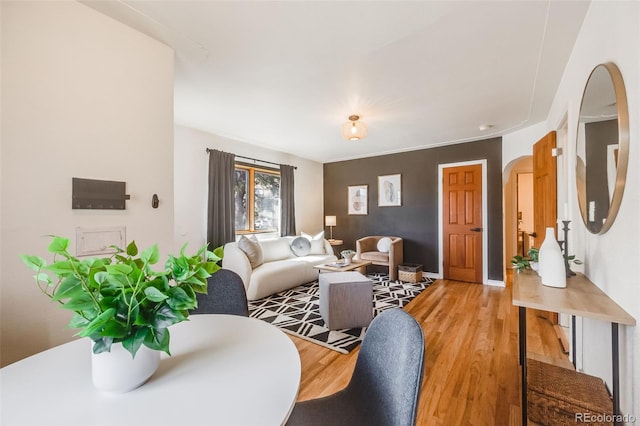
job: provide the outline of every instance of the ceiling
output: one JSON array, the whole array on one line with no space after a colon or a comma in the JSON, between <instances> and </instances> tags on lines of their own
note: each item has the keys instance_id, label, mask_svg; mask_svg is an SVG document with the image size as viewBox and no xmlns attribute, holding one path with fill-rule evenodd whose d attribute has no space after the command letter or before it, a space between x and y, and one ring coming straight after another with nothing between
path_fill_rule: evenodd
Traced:
<instances>
[{"instance_id":1,"label":"ceiling","mask_svg":"<svg viewBox=\"0 0 640 426\"><path fill-rule=\"evenodd\" d=\"M175 123L320 162L328 162L405 151L500 136L545 120L590 2L586 1L198 1L179 0L105 1L87 0L85 4L163 42L175 49ZM341 136L341 126L351 114L359 114L368 127L368 137L359 141L345 141ZM494 126L484 131L478 129L482 124Z\"/></svg>"}]
</instances>

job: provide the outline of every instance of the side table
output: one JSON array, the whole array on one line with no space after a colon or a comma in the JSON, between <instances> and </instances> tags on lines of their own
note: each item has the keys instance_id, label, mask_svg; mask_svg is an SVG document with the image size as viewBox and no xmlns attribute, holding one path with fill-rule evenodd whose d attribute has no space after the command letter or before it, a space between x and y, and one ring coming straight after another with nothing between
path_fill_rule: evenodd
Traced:
<instances>
[{"instance_id":1,"label":"side table","mask_svg":"<svg viewBox=\"0 0 640 426\"><path fill-rule=\"evenodd\" d=\"M344 244L343 240L335 239L329 239L327 240L332 247L334 247L334 254L336 254L335 251L336 251L335 247L338 247Z\"/></svg>"}]
</instances>

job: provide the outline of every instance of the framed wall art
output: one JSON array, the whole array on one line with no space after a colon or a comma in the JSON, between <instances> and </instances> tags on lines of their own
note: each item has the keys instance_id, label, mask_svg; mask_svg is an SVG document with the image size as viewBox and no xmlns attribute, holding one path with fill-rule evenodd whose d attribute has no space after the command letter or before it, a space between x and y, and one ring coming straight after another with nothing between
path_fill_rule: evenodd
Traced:
<instances>
[{"instance_id":1,"label":"framed wall art","mask_svg":"<svg viewBox=\"0 0 640 426\"><path fill-rule=\"evenodd\" d=\"M394 175L378 176L378 206L382 207L385 206L401 206L401 174L396 174Z\"/></svg>"},{"instance_id":2,"label":"framed wall art","mask_svg":"<svg viewBox=\"0 0 640 426\"><path fill-rule=\"evenodd\" d=\"M348 186L348 215L367 215L368 200L367 192L368 194L368 185L359 185L355 186Z\"/></svg>"}]
</instances>

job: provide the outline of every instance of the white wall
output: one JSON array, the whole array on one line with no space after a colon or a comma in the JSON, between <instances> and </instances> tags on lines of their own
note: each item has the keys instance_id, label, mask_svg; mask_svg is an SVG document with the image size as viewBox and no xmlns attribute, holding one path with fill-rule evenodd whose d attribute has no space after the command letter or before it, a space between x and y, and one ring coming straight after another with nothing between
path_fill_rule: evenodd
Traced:
<instances>
[{"instance_id":1,"label":"white wall","mask_svg":"<svg viewBox=\"0 0 640 426\"><path fill-rule=\"evenodd\" d=\"M630 124L630 155L625 192L617 218L611 229L605 235L593 235L587 232L580 221L575 192L575 161L570 161L568 169L572 219L576 230L583 242L586 275L638 321L640 321L640 263L637 256L640 251L640 222L637 217L640 206L640 118L640 2L592 2L570 60L567 66L549 117L549 123L558 122L567 110L569 118L569 138L574 153L578 113L583 90L591 70L600 63L614 61L624 76L629 106ZM631 413L640 419L640 327L627 328L623 327L621 335L621 404L623 412ZM583 349L583 367L585 371L605 378L611 383L611 364L610 353L602 342L610 342L610 330L607 324L591 320L584 320L582 329Z\"/></svg>"},{"instance_id":2,"label":"white wall","mask_svg":"<svg viewBox=\"0 0 640 426\"><path fill-rule=\"evenodd\" d=\"M546 122L542 122L503 136L502 142L502 155L503 167L520 158L533 155L533 144L540 139L550 131Z\"/></svg>"},{"instance_id":3,"label":"white wall","mask_svg":"<svg viewBox=\"0 0 640 426\"><path fill-rule=\"evenodd\" d=\"M173 246L173 53L171 49L77 2L2 2L2 24L1 237L1 345L2 365L72 339L74 332L65 327L72 314L58 308L39 292L31 277L32 273L17 257L24 253L46 256L47 234L75 237L75 227L126 226L127 240L135 239L142 248L158 242L162 255L167 255ZM126 210L71 210L71 181L72 177L125 181L131 200L126 202ZM151 197L156 192L161 200L160 209L151 209Z\"/></svg>"},{"instance_id":4,"label":"white wall","mask_svg":"<svg viewBox=\"0 0 640 426\"><path fill-rule=\"evenodd\" d=\"M558 89L545 128L541 129L540 124L503 138L503 163L506 167L511 161L529 150L531 145L547 132L560 129L566 119L568 123L566 134L568 149L559 161L566 172L564 179L558 182L559 188L567 194L569 215L572 221L570 239L576 255L585 261L584 270L588 277L631 315L640 321L640 263L637 258L640 251L640 222L637 215L640 207L640 2L606 2L594 1L591 5ZM625 80L630 116L630 154L626 187L619 213L611 229L605 235L591 235L585 228L580 218L575 187L575 146L577 122L583 90L591 70L600 63L614 61L620 69ZM611 386L611 331L608 323L585 319L578 329L579 349L578 365L587 373L601 377ZM640 418L640 327L621 327L621 412Z\"/></svg>"},{"instance_id":5,"label":"white wall","mask_svg":"<svg viewBox=\"0 0 640 426\"><path fill-rule=\"evenodd\" d=\"M323 188L322 183L323 169L322 164L287 154L251 145L186 127L175 126L175 153L174 158L175 180L175 241L177 246L189 241L189 246L198 247L205 243L207 224L206 218L207 204L208 155L205 148L210 148L281 164L289 164L298 167L295 171L295 201L297 233L303 232L315 234L323 229Z\"/></svg>"}]
</instances>

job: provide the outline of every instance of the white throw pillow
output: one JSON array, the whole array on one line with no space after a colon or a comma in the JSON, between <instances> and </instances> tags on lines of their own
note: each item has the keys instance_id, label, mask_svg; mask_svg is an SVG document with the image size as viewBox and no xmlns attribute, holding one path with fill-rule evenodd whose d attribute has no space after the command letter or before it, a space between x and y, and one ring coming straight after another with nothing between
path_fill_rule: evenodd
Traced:
<instances>
[{"instance_id":1,"label":"white throw pillow","mask_svg":"<svg viewBox=\"0 0 640 426\"><path fill-rule=\"evenodd\" d=\"M244 252L248 259L253 269L263 264L263 255L261 247L257 240L257 238L253 235L249 238L243 235L240 238L238 242L238 247Z\"/></svg>"},{"instance_id":2,"label":"white throw pillow","mask_svg":"<svg viewBox=\"0 0 640 426\"><path fill-rule=\"evenodd\" d=\"M262 240L260 242L263 254L263 261L266 263L292 258L294 256L291 250L290 246L292 239L288 237L279 237L274 239Z\"/></svg>"},{"instance_id":3,"label":"white throw pillow","mask_svg":"<svg viewBox=\"0 0 640 426\"><path fill-rule=\"evenodd\" d=\"M391 245L392 241L391 239L387 237L383 237L378 241L377 245L377 249L379 252L388 253L390 250Z\"/></svg>"},{"instance_id":4,"label":"white throw pillow","mask_svg":"<svg viewBox=\"0 0 640 426\"><path fill-rule=\"evenodd\" d=\"M314 255L322 254L326 254L324 246L324 231L317 234L312 236L301 231L301 236L307 239L311 242L311 248L309 254Z\"/></svg>"}]
</instances>

